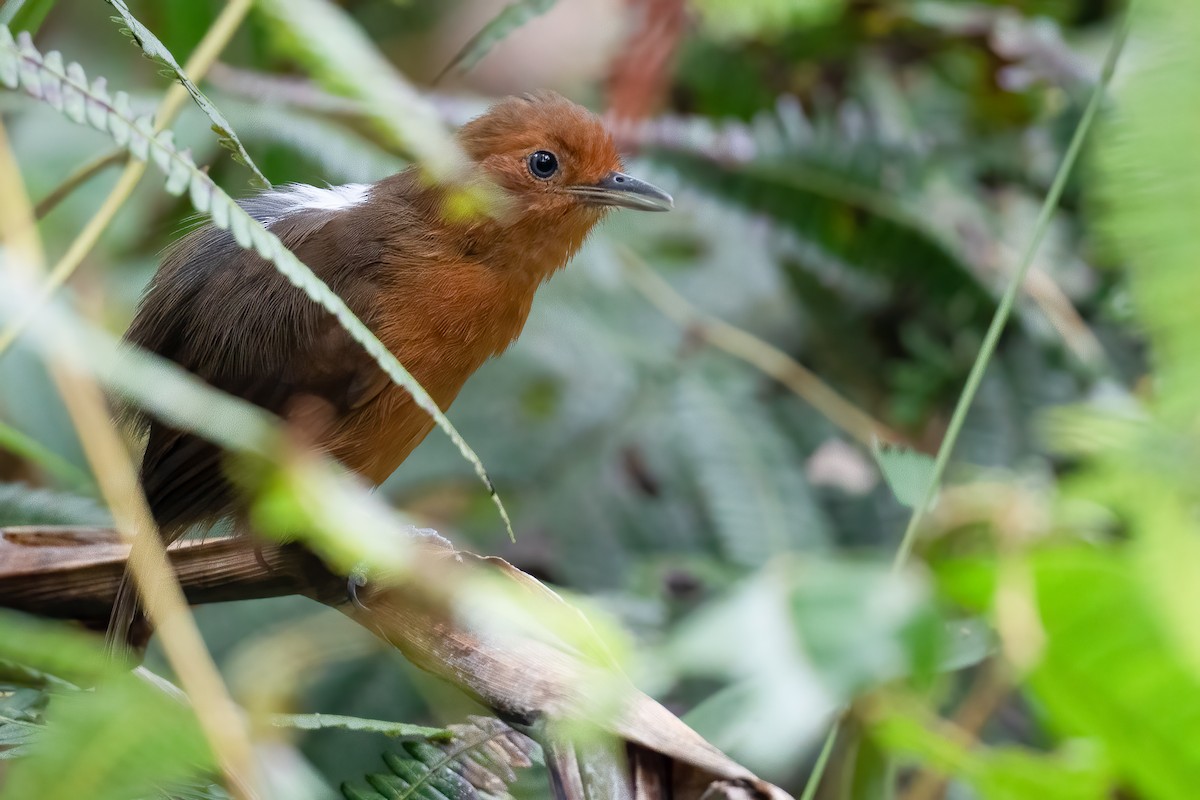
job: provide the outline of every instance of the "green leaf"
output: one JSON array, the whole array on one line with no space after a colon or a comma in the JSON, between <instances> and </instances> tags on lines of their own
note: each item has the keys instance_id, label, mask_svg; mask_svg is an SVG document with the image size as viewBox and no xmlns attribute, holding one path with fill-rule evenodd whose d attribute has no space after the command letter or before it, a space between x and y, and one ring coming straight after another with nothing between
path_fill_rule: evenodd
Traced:
<instances>
[{"instance_id":1,"label":"green leaf","mask_svg":"<svg viewBox=\"0 0 1200 800\"><path fill-rule=\"evenodd\" d=\"M1178 3L1171 0L1150 0L1132 5L1133 36L1145 50L1119 84L1116 106L1098 147L1099 185L1096 207L1104 211L1102 221L1129 264L1129 283L1155 350L1156 397L1175 413L1191 421L1200 398L1200 360L1195 357L1200 341L1200 325L1187 300L1200 294L1200 239L1196 237L1194 210L1200 203L1200 153L1194 145L1200 135L1200 118L1179 111L1200 104L1200 51L1194 46L1200 33L1200 9L1193 3Z\"/></svg>"},{"instance_id":2,"label":"green leaf","mask_svg":"<svg viewBox=\"0 0 1200 800\"><path fill-rule=\"evenodd\" d=\"M55 0L7 0L0 9L0 24L5 26L14 31L25 31L31 34L36 33L55 3Z\"/></svg>"},{"instance_id":3,"label":"green leaf","mask_svg":"<svg viewBox=\"0 0 1200 800\"><path fill-rule=\"evenodd\" d=\"M285 278L333 316L350 336L368 352L388 377L408 391L418 406L427 412L473 468L489 492L511 539L515 540L510 519L482 463L430 395L336 293L267 230L213 182L206 172L197 167L189 154L175 149L172 132L166 130L153 137L150 119L134 117L128 95L122 91L111 97L101 80L89 86L82 68L75 62L63 69L61 56L53 52L43 57L24 33L17 42L7 28L0 28L0 83L48 103L74 121L109 133L116 142L134 154L147 155L167 176L167 191L178 194L186 192L194 208L210 215L214 226L230 231L239 246L253 250L272 263ZM76 95L82 96L84 103L69 102ZM300 0L305 4L324 0Z\"/></svg>"},{"instance_id":4,"label":"green leaf","mask_svg":"<svg viewBox=\"0 0 1200 800\"><path fill-rule=\"evenodd\" d=\"M729 702L726 718L713 744L765 771L794 767L795 753L823 732L828 717L866 688L901 677L930 675L935 668L942 630L933 609L927 585L917 574L891 572L886 566L811 559L780 558L729 594L698 610L679 627L663 651L680 676L728 679L738 692L737 702Z\"/></svg>"},{"instance_id":5,"label":"green leaf","mask_svg":"<svg viewBox=\"0 0 1200 800\"><path fill-rule=\"evenodd\" d=\"M1142 585L1121 551L1101 552L1080 549L1042 554L1034 562L1038 606L1047 641L1041 662L1030 676L1031 685L1057 727L1066 735L1088 735L1104 743L1111 761L1144 796L1166 800L1192 798L1200 781L1200 682L1166 635L1147 601Z\"/></svg>"},{"instance_id":6,"label":"green leaf","mask_svg":"<svg viewBox=\"0 0 1200 800\"><path fill-rule=\"evenodd\" d=\"M303 730L337 729L381 734L390 737L418 737L424 739L449 739L454 735L447 729L431 728L416 725L348 716L324 714L279 714L271 716L271 724L275 726Z\"/></svg>"},{"instance_id":7,"label":"green leaf","mask_svg":"<svg viewBox=\"0 0 1200 800\"><path fill-rule=\"evenodd\" d=\"M490 52L492 48L513 31L546 12L555 5L557 0L517 0L508 5L466 43L443 70L442 75L455 71L465 72L471 69Z\"/></svg>"},{"instance_id":8,"label":"green leaf","mask_svg":"<svg viewBox=\"0 0 1200 800\"><path fill-rule=\"evenodd\" d=\"M934 473L934 459L926 454L915 451L901 445L894 445L875 441L872 447L872 452L890 489L898 502L908 508L915 508L921 504L932 481Z\"/></svg>"},{"instance_id":9,"label":"green leaf","mask_svg":"<svg viewBox=\"0 0 1200 800\"><path fill-rule=\"evenodd\" d=\"M120 15L132 37L147 56L170 69L204 114L209 118L222 146L230 150L235 160L250 169L254 176L254 184L268 189L271 184L257 167L230 124L224 116L187 76L168 48L130 12L124 0L106 0Z\"/></svg>"},{"instance_id":10,"label":"green leaf","mask_svg":"<svg viewBox=\"0 0 1200 800\"><path fill-rule=\"evenodd\" d=\"M214 768L206 743L190 710L172 697L164 695L108 659L98 638L61 625L43 622L9 612L0 612L0 657L53 675L65 677L89 690L56 692L43 712L23 716L40 726L22 756L8 764L0 800L64 800L83 797L99 800L117 800L150 795L163 784L187 780Z\"/></svg>"}]
</instances>

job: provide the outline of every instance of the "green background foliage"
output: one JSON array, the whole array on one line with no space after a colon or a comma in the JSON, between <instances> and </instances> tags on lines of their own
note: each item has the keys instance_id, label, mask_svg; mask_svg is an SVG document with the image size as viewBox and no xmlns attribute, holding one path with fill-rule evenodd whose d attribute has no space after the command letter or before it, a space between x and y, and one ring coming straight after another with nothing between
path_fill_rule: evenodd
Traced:
<instances>
[{"instance_id":1,"label":"green background foliage","mask_svg":"<svg viewBox=\"0 0 1200 800\"><path fill-rule=\"evenodd\" d=\"M450 439L436 431L379 491L386 502L473 552L496 553L617 620L632 640L629 674L729 755L800 797L837 798L934 797L975 798L1191 798L1200 782L1200 661L1195 413L1200 393L1200 324L1193 310L1200 166L1196 143L1200 13L1188 4L1146 0L1133 10L1129 43L1078 165L1046 220L1044 239L953 446L950 464L907 563L891 566L997 305L1016 271L1126 11L1106 0L704 3L689 6L660 78L636 88L653 98L628 169L675 194L672 215L615 215L541 292L521 341L470 381L448 417L486 466L513 520L511 544L483 485ZM34 34L33 47L105 78L125 123L92 119L70 102L58 110L14 90L0 93L5 128L34 202L50 195L76 168L119 144L166 163L167 181L143 181L63 293L114 335L125 328L162 249L197 209L230 220L257 167L271 184L376 181L416 159L442 177L457 158L446 130L486 107L491 94L552 84L601 111L619 94L613 66L646 54L618 35L597 63L554 48L583 25L600 40L598 19L629 25L631 2L259 2L165 140L143 120L176 76L159 62L185 62L224 5L210 0L129 1L125 21L101 0L7 1L0 21ZM286 598L196 609L207 642L238 700L251 709L334 716L263 737L288 743L289 797L377 797L463 787L443 735L371 721L443 727L478 711L466 698L346 631L350 624L305 600ZM192 716L147 685L106 665L90 635L15 616L0 616L0 797L224 797ZM0 354L0 524L106 524L81 448L31 338ZM716 326L678 324L635 272L631 252L691 305L780 349L901 440L873 448L859 442L781 380L725 350ZM60 257L114 184L112 169L82 184L39 223L51 264ZM283 521L304 518L285 480L264 504ZM509 790L516 796L547 797L536 757ZM825 736L840 718L829 759L814 769ZM244 238L267 252L272 242L247 227ZM119 33L128 24L152 62ZM170 674L155 650L147 666Z\"/></svg>"}]
</instances>

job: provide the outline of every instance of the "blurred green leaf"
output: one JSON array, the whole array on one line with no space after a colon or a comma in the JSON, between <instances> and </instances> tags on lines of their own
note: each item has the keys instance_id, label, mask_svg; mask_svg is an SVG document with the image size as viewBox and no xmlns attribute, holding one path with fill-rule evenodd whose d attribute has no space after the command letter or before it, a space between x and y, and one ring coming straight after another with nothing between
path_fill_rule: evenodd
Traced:
<instances>
[{"instance_id":1,"label":"blurred green leaf","mask_svg":"<svg viewBox=\"0 0 1200 800\"><path fill-rule=\"evenodd\" d=\"M4 449L39 466L73 488L81 491L95 488L94 484L89 474L85 472L26 434L0 421L0 449Z\"/></svg>"},{"instance_id":2,"label":"blurred green leaf","mask_svg":"<svg viewBox=\"0 0 1200 800\"><path fill-rule=\"evenodd\" d=\"M1200 119L1178 111L1200 103L1200 51L1194 46L1200 33L1200 9L1194 3L1149 0L1131 8L1135 37L1146 50L1119 84L1118 103L1098 147L1098 200L1108 232L1130 263L1130 283L1155 349L1158 400L1174 413L1191 420L1200 399L1200 360L1195 357L1200 341L1200 324L1185 298L1200 296L1200 240L1196 237L1193 209L1200 207L1200 152L1193 146L1200 134Z\"/></svg>"},{"instance_id":3,"label":"blurred green leaf","mask_svg":"<svg viewBox=\"0 0 1200 800\"><path fill-rule=\"evenodd\" d=\"M1164 799L1193 797L1200 782L1200 682L1177 650L1173 649L1122 551L1101 552L1078 549L1043 554L1034 561L1038 606L1047 641L1042 658L1029 681L1052 719L1065 735L1089 735L1104 743L1111 761L1145 796Z\"/></svg>"},{"instance_id":4,"label":"blurred green leaf","mask_svg":"<svg viewBox=\"0 0 1200 800\"><path fill-rule=\"evenodd\" d=\"M872 452L896 500L908 508L915 508L922 503L933 478L934 468L934 460L929 455L912 450L904 446L875 442L872 447Z\"/></svg>"},{"instance_id":5,"label":"blurred green leaf","mask_svg":"<svg viewBox=\"0 0 1200 800\"><path fill-rule=\"evenodd\" d=\"M546 12L556 4L557 0L517 0L508 5L465 44L442 71L442 75L455 71L467 72L471 69L490 52L493 47L505 38L513 31Z\"/></svg>"},{"instance_id":6,"label":"blurred green leaf","mask_svg":"<svg viewBox=\"0 0 1200 800\"><path fill-rule=\"evenodd\" d=\"M70 691L54 694L43 715L44 723L22 757L9 764L0 796L4 800L65 800L82 797L117 800L148 795L163 784L187 779L214 767L207 745L190 710L108 659L98 638L55 623L47 623L0 611L0 658L21 663L88 687L88 691Z\"/></svg>"},{"instance_id":7,"label":"blurred green leaf","mask_svg":"<svg viewBox=\"0 0 1200 800\"><path fill-rule=\"evenodd\" d=\"M172 54L160 40L130 12L124 0L106 0L121 16L131 37L142 49L146 56L158 62L171 70L196 104L210 120L222 146L231 151L234 159L248 168L253 173L255 185L269 189L271 184L258 168L226 118L187 76Z\"/></svg>"}]
</instances>

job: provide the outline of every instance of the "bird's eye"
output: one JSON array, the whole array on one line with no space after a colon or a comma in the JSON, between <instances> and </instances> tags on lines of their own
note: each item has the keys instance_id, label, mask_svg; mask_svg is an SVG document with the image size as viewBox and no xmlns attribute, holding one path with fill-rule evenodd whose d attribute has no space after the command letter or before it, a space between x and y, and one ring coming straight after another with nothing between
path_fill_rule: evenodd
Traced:
<instances>
[{"instance_id":1,"label":"bird's eye","mask_svg":"<svg viewBox=\"0 0 1200 800\"><path fill-rule=\"evenodd\" d=\"M548 179L554 176L559 170L559 165L557 157L553 153L544 150L540 150L530 155L528 159L529 170L535 177L544 180Z\"/></svg>"}]
</instances>

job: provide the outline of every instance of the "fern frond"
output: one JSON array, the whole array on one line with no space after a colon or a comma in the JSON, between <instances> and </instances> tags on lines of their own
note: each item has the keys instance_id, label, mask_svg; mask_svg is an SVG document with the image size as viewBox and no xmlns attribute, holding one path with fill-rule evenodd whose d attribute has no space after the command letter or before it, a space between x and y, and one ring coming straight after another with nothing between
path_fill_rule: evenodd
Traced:
<instances>
[{"instance_id":1,"label":"fern frond","mask_svg":"<svg viewBox=\"0 0 1200 800\"><path fill-rule=\"evenodd\" d=\"M655 157L690 182L749 212L766 215L806 243L850 268L881 276L896 283L920 284L932 299L945 303L959 301L964 319L982 319L992 300L972 269L937 233L895 199L887 190L862 180L861 167L852 170L811 150L808 162L798 155L736 163L719 163L707 157L683 152L658 152Z\"/></svg>"},{"instance_id":2,"label":"fern frond","mask_svg":"<svg viewBox=\"0 0 1200 800\"><path fill-rule=\"evenodd\" d=\"M766 419L749 386L735 379L716 381L715 366L708 370L694 370L682 376L676 390L674 410L675 432L694 478L725 557L738 564L757 567L772 556L799 549L819 549L828 542L828 524L804 474L801 456Z\"/></svg>"},{"instance_id":3,"label":"fern frond","mask_svg":"<svg viewBox=\"0 0 1200 800\"><path fill-rule=\"evenodd\" d=\"M469 724L450 726L455 738L438 745L425 741L404 742L401 751L384 754L383 759L390 773L375 773L365 776L366 787L359 783L344 783L340 789L346 800L443 800L448 797L457 800L505 800L512 797L507 787L519 778L515 770L527 768L541 760L540 750L535 742L497 719L471 716Z\"/></svg>"},{"instance_id":4,"label":"fern frond","mask_svg":"<svg viewBox=\"0 0 1200 800\"><path fill-rule=\"evenodd\" d=\"M136 117L125 91L110 96L103 77L90 83L78 62L65 65L59 52L39 53L26 33L15 40L7 28L0 26L0 83L46 103L71 120L109 134L115 142L140 160L150 160L167 176L166 191L177 196L186 193L195 210L209 215L214 226L229 231L240 247L253 250L271 263L286 279L336 318L349 335L366 350L393 382L407 390L454 444L487 488L512 539L512 523L480 459L417 380L349 308L343 300L264 227L214 183L208 175L197 166L188 152L176 149L171 130L155 134L150 117Z\"/></svg>"},{"instance_id":5,"label":"fern frond","mask_svg":"<svg viewBox=\"0 0 1200 800\"><path fill-rule=\"evenodd\" d=\"M211 122L212 129L217 135L222 146L231 151L234 159L248 168L254 175L253 183L264 188L270 188L271 184L258 168L226 118L187 76L167 47L130 12L124 0L106 0L116 10L127 27L122 29L139 45L146 56L161 64L173 73L176 78Z\"/></svg>"}]
</instances>

